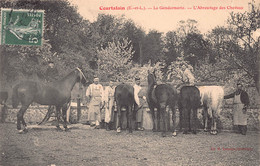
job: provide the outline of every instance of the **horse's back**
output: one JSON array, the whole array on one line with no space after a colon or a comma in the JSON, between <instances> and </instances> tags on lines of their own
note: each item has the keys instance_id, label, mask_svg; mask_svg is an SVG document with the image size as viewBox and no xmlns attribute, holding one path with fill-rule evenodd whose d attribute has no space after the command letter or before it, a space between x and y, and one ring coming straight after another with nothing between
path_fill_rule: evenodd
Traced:
<instances>
[{"instance_id":1,"label":"horse's back","mask_svg":"<svg viewBox=\"0 0 260 166\"><path fill-rule=\"evenodd\" d=\"M161 85L157 85L155 89L155 94L157 98L158 101L163 100L165 99L163 98L169 97L167 98L171 98L171 100L177 99L177 90L173 87L169 86L171 85L165 84L159 84Z\"/></svg>"},{"instance_id":2,"label":"horse's back","mask_svg":"<svg viewBox=\"0 0 260 166\"><path fill-rule=\"evenodd\" d=\"M203 87L199 87L200 92L201 96L201 100L205 106L206 105L208 107L212 108L211 109L219 112L222 105L222 104L224 97L224 90L222 86L201 86Z\"/></svg>"},{"instance_id":3,"label":"horse's back","mask_svg":"<svg viewBox=\"0 0 260 166\"><path fill-rule=\"evenodd\" d=\"M193 107L197 108L201 105L200 100L200 92L198 88L194 86L183 86L180 91L180 96L179 101L180 99L179 103L182 104L182 107Z\"/></svg>"},{"instance_id":4,"label":"horse's back","mask_svg":"<svg viewBox=\"0 0 260 166\"><path fill-rule=\"evenodd\" d=\"M115 89L115 100L121 104L126 105L133 104L134 102L134 90L133 86L132 86L128 84L122 84L118 85Z\"/></svg>"},{"instance_id":5,"label":"horse's back","mask_svg":"<svg viewBox=\"0 0 260 166\"><path fill-rule=\"evenodd\" d=\"M65 103L67 99L67 97L62 97L64 96L64 92L60 92L57 87L53 85L55 84L46 84L41 82L35 81L23 81L15 86L13 90L13 106L17 106L18 102L21 102L23 106L24 105L28 105L32 103L33 101L39 104L46 105L56 105L59 103Z\"/></svg>"}]
</instances>

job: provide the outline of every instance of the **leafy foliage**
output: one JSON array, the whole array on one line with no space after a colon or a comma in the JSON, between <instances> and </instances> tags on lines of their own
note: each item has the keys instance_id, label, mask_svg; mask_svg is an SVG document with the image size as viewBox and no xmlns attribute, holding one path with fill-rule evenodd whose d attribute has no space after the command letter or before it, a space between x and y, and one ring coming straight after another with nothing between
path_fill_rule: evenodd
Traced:
<instances>
[{"instance_id":1,"label":"leafy foliage","mask_svg":"<svg viewBox=\"0 0 260 166\"><path fill-rule=\"evenodd\" d=\"M128 76L124 74L132 67L131 61L134 51L133 53L133 48L131 44L131 42L126 39L125 38L122 42L116 41L118 42L108 42L108 46L105 48L101 48L97 50L98 62L98 73L100 77L100 78L104 79L111 78L122 81L122 80L126 80L125 76Z\"/></svg>"},{"instance_id":2,"label":"leafy foliage","mask_svg":"<svg viewBox=\"0 0 260 166\"><path fill-rule=\"evenodd\" d=\"M171 81L177 84L182 83L182 75L181 64L186 64L194 74L197 82L217 82L232 86L238 80L243 81L247 86L252 86L252 82L259 90L259 39L260 11L256 4L251 4L251 8L248 12L242 13L231 13L228 21L228 27L216 27L207 34L201 34L197 27L198 21L189 19L178 22L178 28L164 34L155 30L145 33L145 31L131 20L124 17L104 14L99 14L96 21L92 22L83 19L77 12L77 7L71 5L68 0L54 1L38 1L20 0L16 1L0 1L1 7L5 8L45 10L44 44L40 47L26 46L0 46L1 74L1 85L7 84L20 78L40 78L44 79L44 74L48 60L53 60L58 69L61 78L72 69L76 67L80 67L91 77L97 73L104 82L111 78L120 81L133 81L134 76L140 76L142 81L146 81L147 71L156 69L156 74L159 81Z\"/></svg>"}]
</instances>

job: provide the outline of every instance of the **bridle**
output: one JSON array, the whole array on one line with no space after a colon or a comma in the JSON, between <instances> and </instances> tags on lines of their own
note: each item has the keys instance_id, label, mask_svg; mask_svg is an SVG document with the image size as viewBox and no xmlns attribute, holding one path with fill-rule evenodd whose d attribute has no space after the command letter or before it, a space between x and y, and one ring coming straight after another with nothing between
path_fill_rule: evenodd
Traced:
<instances>
[{"instance_id":1,"label":"bridle","mask_svg":"<svg viewBox=\"0 0 260 166\"><path fill-rule=\"evenodd\" d=\"M82 76L84 78L87 83L87 79L83 72L82 72L80 68L76 67L76 68L80 73L80 80L82 80Z\"/></svg>"}]
</instances>

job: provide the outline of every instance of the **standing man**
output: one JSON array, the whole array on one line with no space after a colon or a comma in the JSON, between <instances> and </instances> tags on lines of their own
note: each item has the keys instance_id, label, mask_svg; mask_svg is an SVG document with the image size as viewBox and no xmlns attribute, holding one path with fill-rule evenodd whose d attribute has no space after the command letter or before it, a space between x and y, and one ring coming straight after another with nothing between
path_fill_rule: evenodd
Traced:
<instances>
[{"instance_id":1,"label":"standing man","mask_svg":"<svg viewBox=\"0 0 260 166\"><path fill-rule=\"evenodd\" d=\"M59 74L57 68L56 68L54 63L53 61L49 61L48 63L48 67L45 74L45 78L47 82L53 82L58 80L58 76Z\"/></svg>"},{"instance_id":2,"label":"standing man","mask_svg":"<svg viewBox=\"0 0 260 166\"><path fill-rule=\"evenodd\" d=\"M183 82L186 83L190 85L194 85L195 81L195 78L193 74L188 67L188 65L187 67L184 63L182 66L182 68L183 72L182 77Z\"/></svg>"},{"instance_id":3,"label":"standing man","mask_svg":"<svg viewBox=\"0 0 260 166\"><path fill-rule=\"evenodd\" d=\"M45 76L45 81L50 84L58 80L58 78L59 74L57 69L53 61L51 60L48 61L48 66L44 76ZM48 111L43 121L48 121L51 115L52 113L53 115L55 107L56 106L50 105L48 109ZM70 111L67 111L67 122L69 122L69 119Z\"/></svg>"},{"instance_id":4,"label":"standing man","mask_svg":"<svg viewBox=\"0 0 260 166\"><path fill-rule=\"evenodd\" d=\"M104 106L104 98L103 87L100 83L99 85L99 78L95 76L94 79L94 83L90 84L86 92L86 96L89 102L88 119L89 122L91 127L95 126L95 129L100 129L101 115L100 109Z\"/></svg>"},{"instance_id":5,"label":"standing man","mask_svg":"<svg viewBox=\"0 0 260 166\"><path fill-rule=\"evenodd\" d=\"M241 83L237 83L237 89L235 92L228 95L224 96L224 100L225 99L233 98L233 122L235 126L238 126L238 129L241 134L246 135L247 129L247 116L246 114L247 108L249 104L249 98L247 92L246 92L241 88L243 87Z\"/></svg>"},{"instance_id":6,"label":"standing man","mask_svg":"<svg viewBox=\"0 0 260 166\"><path fill-rule=\"evenodd\" d=\"M135 78L135 83L133 87L134 87L134 95L135 103L134 107L136 114L136 120L137 126L137 130L142 131L145 129L142 127L143 115L143 110L142 108L144 100L146 99L145 94L141 86L140 85L140 78L138 77Z\"/></svg>"},{"instance_id":7,"label":"standing man","mask_svg":"<svg viewBox=\"0 0 260 166\"><path fill-rule=\"evenodd\" d=\"M104 91L105 101L105 116L106 130L110 130L113 122L114 122L114 107L115 103L114 99L115 87L113 86L113 82L111 81L109 81L109 86L106 86Z\"/></svg>"}]
</instances>

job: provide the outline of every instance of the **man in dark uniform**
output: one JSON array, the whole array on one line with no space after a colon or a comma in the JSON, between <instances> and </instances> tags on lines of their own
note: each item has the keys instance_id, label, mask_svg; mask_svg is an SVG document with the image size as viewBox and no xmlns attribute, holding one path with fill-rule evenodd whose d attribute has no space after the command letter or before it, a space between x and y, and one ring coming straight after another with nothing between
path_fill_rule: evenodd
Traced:
<instances>
[{"instance_id":1,"label":"man in dark uniform","mask_svg":"<svg viewBox=\"0 0 260 166\"><path fill-rule=\"evenodd\" d=\"M57 80L58 78L58 74L59 76L57 68L55 66L53 61L49 61L48 63L48 67L46 71L45 76L47 82L53 82Z\"/></svg>"},{"instance_id":2,"label":"man in dark uniform","mask_svg":"<svg viewBox=\"0 0 260 166\"><path fill-rule=\"evenodd\" d=\"M50 83L54 82L58 80L58 76L59 74L57 68L55 67L54 62L50 60L49 62L48 60L48 67L45 73L45 81L49 83ZM55 106L49 106L48 111L45 117L44 118L41 123L48 121L51 116L51 114L54 114L54 110ZM70 108L69 111L67 113L67 117L69 116L70 112ZM69 123L68 119L68 117L67 119L67 120Z\"/></svg>"},{"instance_id":3,"label":"man in dark uniform","mask_svg":"<svg viewBox=\"0 0 260 166\"><path fill-rule=\"evenodd\" d=\"M241 83L237 83L237 89L235 92L228 95L224 96L224 100L225 99L233 98L233 123L238 126L238 129L241 134L246 135L247 129L247 116L246 114L247 108L249 104L249 98L247 92L246 92L241 88L243 87Z\"/></svg>"}]
</instances>

